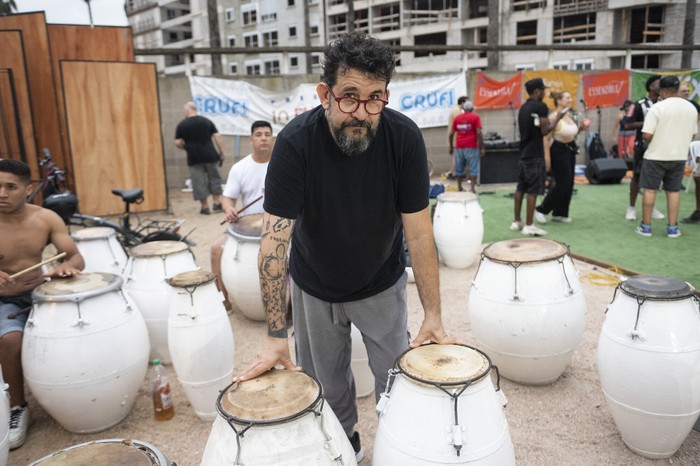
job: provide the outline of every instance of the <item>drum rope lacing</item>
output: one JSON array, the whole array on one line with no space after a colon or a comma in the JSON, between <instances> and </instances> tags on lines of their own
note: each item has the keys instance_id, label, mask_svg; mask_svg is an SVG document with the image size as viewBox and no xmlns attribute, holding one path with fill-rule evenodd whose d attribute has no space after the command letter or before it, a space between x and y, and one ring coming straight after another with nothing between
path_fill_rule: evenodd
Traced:
<instances>
[{"instance_id":1,"label":"drum rope lacing","mask_svg":"<svg viewBox=\"0 0 700 466\"><path fill-rule=\"evenodd\" d=\"M496 392L500 392L500 373L497 366L493 365L488 357L487 358L489 367L487 371L478 377L464 381L449 383L443 383L426 380L412 374L407 373L402 369L391 368L388 372L388 377L386 390L380 395L380 401L377 406L378 413L382 414L387 404L394 381L397 375L402 374L418 382L436 387L446 394L451 398L453 405L454 419L453 446L456 451L457 456L459 457L463 446L459 430L459 419L458 402L459 398L466 389L470 387L472 383L480 381L489 373L490 369L494 369L496 373ZM460 388L453 392L447 390L451 387L454 389Z\"/></svg>"},{"instance_id":2,"label":"drum rope lacing","mask_svg":"<svg viewBox=\"0 0 700 466\"><path fill-rule=\"evenodd\" d=\"M241 439L249 429L255 426L262 425L268 426L271 425L282 424L300 418L309 413L313 413L318 420L319 426L323 435L326 440L325 445L326 451L333 461L338 461L341 466L345 464L342 455L332 442L332 438L327 432L323 424L323 420L322 413L325 402L320 384L314 377L310 376L316 383L319 388L318 395L311 405L297 413L289 416L272 420L264 420L249 422L238 420L223 409L221 402L223 396L229 392L229 389L235 390L240 382L236 381L220 391L216 401L216 407L217 411L224 419L235 433L236 437L236 459L230 466L244 466L240 461L241 457ZM233 425L236 423L245 426L240 431Z\"/></svg>"}]
</instances>

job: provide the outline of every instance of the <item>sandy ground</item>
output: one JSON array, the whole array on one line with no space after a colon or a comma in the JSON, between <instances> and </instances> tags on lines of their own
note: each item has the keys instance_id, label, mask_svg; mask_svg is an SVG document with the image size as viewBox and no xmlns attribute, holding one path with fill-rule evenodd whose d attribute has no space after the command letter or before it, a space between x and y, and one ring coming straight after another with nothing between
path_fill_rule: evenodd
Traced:
<instances>
[{"instance_id":1,"label":"sandy ground","mask_svg":"<svg viewBox=\"0 0 700 466\"><path fill-rule=\"evenodd\" d=\"M501 386L509 401L505 411L517 462L521 466L562 465L644 465L661 464L700 465L700 432L692 431L674 456L664 460L650 460L639 456L627 448L622 441L601 390L596 361L596 349L606 307L611 301L618 276L583 262L575 261L588 307L584 335L574 354L570 365L556 383L544 386L527 386L501 379ZM132 438L152 444L171 461L181 466L199 465L210 431L211 423L200 420L194 413L170 365L168 369L175 400L175 417L168 421L154 421L150 394L144 380L131 413L117 426L98 433L85 435L72 433L64 429L47 414L29 393L33 423L24 446L10 453L8 465L25 465L44 456L76 444L99 439ZM476 346L467 312L470 284L476 272L476 266L460 270L443 267L440 271L443 320L449 332ZM183 231L196 227L190 236L198 245L193 248L198 264L209 271L209 243L225 230L219 224L222 215L202 216L188 193L171 192L173 215L187 219ZM254 359L260 340L265 334L265 324L252 321L235 312L230 318L235 344L235 373L239 373ZM359 399L360 417L357 430L361 432L366 458L361 464L367 466L372 464L373 441L377 424L373 395ZM415 333L420 325L422 313L414 284L409 284L409 329ZM417 425L423 420L415 419Z\"/></svg>"}]
</instances>

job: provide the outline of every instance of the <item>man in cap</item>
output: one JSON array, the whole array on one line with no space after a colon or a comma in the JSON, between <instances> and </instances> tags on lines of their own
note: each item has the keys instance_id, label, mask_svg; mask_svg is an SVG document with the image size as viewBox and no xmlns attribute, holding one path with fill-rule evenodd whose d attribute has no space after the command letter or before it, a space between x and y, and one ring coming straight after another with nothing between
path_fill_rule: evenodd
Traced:
<instances>
[{"instance_id":1,"label":"man in cap","mask_svg":"<svg viewBox=\"0 0 700 466\"><path fill-rule=\"evenodd\" d=\"M640 236L652 236L651 219L656 195L662 181L667 200L667 215L668 219L667 236L672 239L681 236L677 222L680 203L680 193L689 146L697 129L697 111L688 101L679 95L680 80L675 76L665 76L659 80L659 101L649 109L642 128L643 141L647 146L644 156L640 178L640 187L644 189L643 200L643 218L641 223L635 230Z\"/></svg>"},{"instance_id":2,"label":"man in cap","mask_svg":"<svg viewBox=\"0 0 700 466\"><path fill-rule=\"evenodd\" d=\"M544 194L545 177L550 161L546 159L543 138L553 130L569 109L568 107L559 112L553 120L548 119L549 109L543 102L546 86L541 78L534 78L524 84L529 97L519 110L518 117L518 123L520 134L518 182L514 200L514 220L509 229L520 232L525 235L538 236L547 235L546 231L534 225L533 221L535 208L538 195ZM521 217L522 202L525 194L527 195L526 212L526 225L522 224Z\"/></svg>"}]
</instances>

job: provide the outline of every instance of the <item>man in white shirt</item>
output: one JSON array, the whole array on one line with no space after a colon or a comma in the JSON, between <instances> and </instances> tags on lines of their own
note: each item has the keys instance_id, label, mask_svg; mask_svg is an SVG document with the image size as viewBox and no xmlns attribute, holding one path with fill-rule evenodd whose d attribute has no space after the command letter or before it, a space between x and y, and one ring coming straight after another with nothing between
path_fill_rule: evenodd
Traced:
<instances>
[{"instance_id":1,"label":"man in white shirt","mask_svg":"<svg viewBox=\"0 0 700 466\"><path fill-rule=\"evenodd\" d=\"M271 124L266 121L259 120L252 123L250 141L254 151L232 166L222 195L222 208L225 214L225 221L229 223L236 222L239 218L239 212L236 208L236 202L240 196L242 206L247 205L259 197L263 196L265 179L274 141ZM212 243L210 254L212 272L216 275L218 288L224 294L226 308L230 309L227 292L224 286L221 275L221 266L222 248L226 239L226 234L223 234ZM263 212L263 203L261 198L245 210L245 215Z\"/></svg>"},{"instance_id":2,"label":"man in white shirt","mask_svg":"<svg viewBox=\"0 0 700 466\"><path fill-rule=\"evenodd\" d=\"M680 80L675 76L664 76L659 83L659 101L649 109L642 128L642 135L644 143L649 145L645 151L640 178L640 187L644 189L643 202L643 221L634 231L643 236L651 236L651 218L656 195L662 181L667 200L667 236L672 239L681 236L677 222L680 203L680 194L689 145L697 131L697 112L693 105L679 95Z\"/></svg>"}]
</instances>

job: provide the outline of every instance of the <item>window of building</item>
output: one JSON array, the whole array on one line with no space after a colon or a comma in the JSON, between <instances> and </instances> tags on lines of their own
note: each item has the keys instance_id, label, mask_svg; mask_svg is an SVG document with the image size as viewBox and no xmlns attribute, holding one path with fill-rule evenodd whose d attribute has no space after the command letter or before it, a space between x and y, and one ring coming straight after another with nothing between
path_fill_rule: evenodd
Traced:
<instances>
[{"instance_id":1,"label":"window of building","mask_svg":"<svg viewBox=\"0 0 700 466\"><path fill-rule=\"evenodd\" d=\"M311 62L312 66L319 66L321 62L321 54L317 53L312 53L311 58Z\"/></svg>"},{"instance_id":2,"label":"window of building","mask_svg":"<svg viewBox=\"0 0 700 466\"><path fill-rule=\"evenodd\" d=\"M257 8L256 4L250 4L241 6L241 10L242 20L243 25L255 25L257 22Z\"/></svg>"},{"instance_id":3,"label":"window of building","mask_svg":"<svg viewBox=\"0 0 700 466\"><path fill-rule=\"evenodd\" d=\"M532 10L538 8L545 8L547 1L545 0L513 0L511 3L512 11L527 11Z\"/></svg>"},{"instance_id":4,"label":"window of building","mask_svg":"<svg viewBox=\"0 0 700 466\"><path fill-rule=\"evenodd\" d=\"M328 33L330 39L334 39L347 31L347 13L340 13L342 14L330 15L328 18Z\"/></svg>"},{"instance_id":5,"label":"window of building","mask_svg":"<svg viewBox=\"0 0 700 466\"><path fill-rule=\"evenodd\" d=\"M631 67L638 69L655 69L660 67L660 55L656 54L647 54L645 55L633 55L631 58Z\"/></svg>"},{"instance_id":6,"label":"window of building","mask_svg":"<svg viewBox=\"0 0 700 466\"><path fill-rule=\"evenodd\" d=\"M374 11L372 28L376 32L383 32L396 30L400 29L400 3L394 3L392 4L376 7Z\"/></svg>"},{"instance_id":7,"label":"window of building","mask_svg":"<svg viewBox=\"0 0 700 466\"><path fill-rule=\"evenodd\" d=\"M311 23L309 26L309 35L312 36L318 36L319 34L319 24L317 23Z\"/></svg>"},{"instance_id":8,"label":"window of building","mask_svg":"<svg viewBox=\"0 0 700 466\"><path fill-rule=\"evenodd\" d=\"M169 31L168 36L171 41L174 41L178 40L178 33L176 32L170 32Z\"/></svg>"},{"instance_id":9,"label":"window of building","mask_svg":"<svg viewBox=\"0 0 700 466\"><path fill-rule=\"evenodd\" d=\"M177 17L177 13L175 10L171 9L167 9L166 12L167 19L173 19Z\"/></svg>"},{"instance_id":10,"label":"window of building","mask_svg":"<svg viewBox=\"0 0 700 466\"><path fill-rule=\"evenodd\" d=\"M535 64L533 63L528 63L526 64L517 64L515 65L515 69L516 71L520 71L535 70Z\"/></svg>"},{"instance_id":11,"label":"window of building","mask_svg":"<svg viewBox=\"0 0 700 466\"><path fill-rule=\"evenodd\" d=\"M488 17L488 0L472 0L469 4L469 19L481 17Z\"/></svg>"},{"instance_id":12,"label":"window of building","mask_svg":"<svg viewBox=\"0 0 700 466\"><path fill-rule=\"evenodd\" d=\"M256 76L261 75L261 65L258 63L254 64L246 64L246 75L252 76Z\"/></svg>"},{"instance_id":13,"label":"window of building","mask_svg":"<svg viewBox=\"0 0 700 466\"><path fill-rule=\"evenodd\" d=\"M576 70L593 70L594 68L594 59L577 59L573 61L573 69Z\"/></svg>"},{"instance_id":14,"label":"window of building","mask_svg":"<svg viewBox=\"0 0 700 466\"><path fill-rule=\"evenodd\" d=\"M355 15L354 22L354 27L356 31L364 33L369 33L369 12L367 8L355 10L354 15Z\"/></svg>"},{"instance_id":15,"label":"window of building","mask_svg":"<svg viewBox=\"0 0 700 466\"><path fill-rule=\"evenodd\" d=\"M437 33L422 35L416 35L414 38L414 44L417 46L444 45L446 45L447 37L446 32ZM446 55L446 52L436 52L428 50L422 51L416 51L413 56L417 58L420 57L439 55Z\"/></svg>"},{"instance_id":16,"label":"window of building","mask_svg":"<svg viewBox=\"0 0 700 466\"><path fill-rule=\"evenodd\" d=\"M296 69L299 65L299 57L297 56L291 56L290 59L290 63L289 61L290 68Z\"/></svg>"},{"instance_id":17,"label":"window of building","mask_svg":"<svg viewBox=\"0 0 700 466\"><path fill-rule=\"evenodd\" d=\"M570 69L570 61L568 60L564 60L560 61L553 61L552 63L552 67L553 69L562 70L566 70Z\"/></svg>"},{"instance_id":18,"label":"window of building","mask_svg":"<svg viewBox=\"0 0 700 466\"><path fill-rule=\"evenodd\" d=\"M227 41L228 47L236 47L236 36L234 35L230 35L228 36L227 37Z\"/></svg>"},{"instance_id":19,"label":"window of building","mask_svg":"<svg viewBox=\"0 0 700 466\"><path fill-rule=\"evenodd\" d=\"M264 22L262 23L275 21L277 18L277 13L275 12L269 12L271 13L262 14L261 17L261 21Z\"/></svg>"},{"instance_id":20,"label":"window of building","mask_svg":"<svg viewBox=\"0 0 700 466\"><path fill-rule=\"evenodd\" d=\"M295 6L295 0L287 0L288 6L289 7L291 7Z\"/></svg>"},{"instance_id":21,"label":"window of building","mask_svg":"<svg viewBox=\"0 0 700 466\"><path fill-rule=\"evenodd\" d=\"M270 60L264 62L265 75L280 74L280 64L279 60Z\"/></svg>"},{"instance_id":22,"label":"window of building","mask_svg":"<svg viewBox=\"0 0 700 466\"><path fill-rule=\"evenodd\" d=\"M314 5L319 3L319 0L307 0L307 3L310 5Z\"/></svg>"},{"instance_id":23,"label":"window of building","mask_svg":"<svg viewBox=\"0 0 700 466\"><path fill-rule=\"evenodd\" d=\"M238 68L237 63L230 63L229 66L229 73L232 74L238 74Z\"/></svg>"},{"instance_id":24,"label":"window of building","mask_svg":"<svg viewBox=\"0 0 700 466\"><path fill-rule=\"evenodd\" d=\"M632 9L631 12L630 38L629 40L631 44L640 43L661 42L664 35L664 6L646 6L648 7Z\"/></svg>"},{"instance_id":25,"label":"window of building","mask_svg":"<svg viewBox=\"0 0 700 466\"><path fill-rule=\"evenodd\" d=\"M596 12L582 14L557 17L553 18L553 43L563 43L585 41L595 40L596 26Z\"/></svg>"},{"instance_id":26,"label":"window of building","mask_svg":"<svg viewBox=\"0 0 700 466\"><path fill-rule=\"evenodd\" d=\"M296 26L289 26L289 30L288 28L290 38L295 38L297 35L297 31Z\"/></svg>"},{"instance_id":27,"label":"window of building","mask_svg":"<svg viewBox=\"0 0 700 466\"><path fill-rule=\"evenodd\" d=\"M275 29L274 31L267 31L262 33L262 46L265 47L278 46L278 33Z\"/></svg>"},{"instance_id":28,"label":"window of building","mask_svg":"<svg viewBox=\"0 0 700 466\"><path fill-rule=\"evenodd\" d=\"M231 22L235 22L235 9L233 8L226 8L225 11L225 21L230 23Z\"/></svg>"},{"instance_id":29,"label":"window of building","mask_svg":"<svg viewBox=\"0 0 700 466\"><path fill-rule=\"evenodd\" d=\"M536 45L537 41L537 20L518 22L516 26L516 45Z\"/></svg>"},{"instance_id":30,"label":"window of building","mask_svg":"<svg viewBox=\"0 0 700 466\"><path fill-rule=\"evenodd\" d=\"M244 44L246 48L257 47L259 47L259 37L258 33L246 33L248 34L244 34Z\"/></svg>"}]
</instances>

